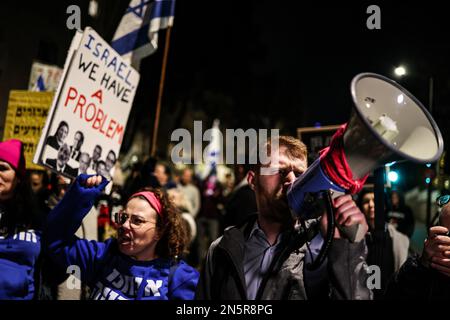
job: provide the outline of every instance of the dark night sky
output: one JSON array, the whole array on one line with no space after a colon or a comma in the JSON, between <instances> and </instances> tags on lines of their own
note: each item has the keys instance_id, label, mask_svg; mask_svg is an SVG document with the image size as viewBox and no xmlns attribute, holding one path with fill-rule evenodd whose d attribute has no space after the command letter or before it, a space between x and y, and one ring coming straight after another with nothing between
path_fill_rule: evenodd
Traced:
<instances>
[{"instance_id":1,"label":"dark night sky","mask_svg":"<svg viewBox=\"0 0 450 320\"><path fill-rule=\"evenodd\" d=\"M448 59L450 55L449 26L443 4L411 5L402 4L392 5L380 3L382 30L367 30L366 25L368 4L345 4L310 3L304 4L294 1L282 1L276 5L274 1L189 1L178 0L171 46L166 95L192 99L196 108L208 107L209 115L225 118L231 127L260 126L275 126L279 120L290 133L298 126L311 126L317 121L324 125L345 122L348 118L351 106L349 87L352 77L361 72L376 72L393 78L393 68L401 63L406 65L409 75L399 81L425 104L428 105L428 78L433 75L435 83L435 111L449 105ZM210 92L216 100L217 107L209 105L204 92ZM155 61L148 61L148 65L154 66Z\"/></svg>"}]
</instances>

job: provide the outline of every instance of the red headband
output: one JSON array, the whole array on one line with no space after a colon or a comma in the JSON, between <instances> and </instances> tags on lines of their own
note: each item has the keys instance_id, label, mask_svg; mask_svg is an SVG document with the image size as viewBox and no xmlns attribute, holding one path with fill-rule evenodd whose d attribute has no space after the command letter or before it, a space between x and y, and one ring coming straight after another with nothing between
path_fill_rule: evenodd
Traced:
<instances>
[{"instance_id":1,"label":"red headband","mask_svg":"<svg viewBox=\"0 0 450 320\"><path fill-rule=\"evenodd\" d=\"M147 191L143 191L133 194L130 198L130 199L138 196L143 196L155 210L160 217L163 218L162 213L162 205L160 201L153 192Z\"/></svg>"}]
</instances>

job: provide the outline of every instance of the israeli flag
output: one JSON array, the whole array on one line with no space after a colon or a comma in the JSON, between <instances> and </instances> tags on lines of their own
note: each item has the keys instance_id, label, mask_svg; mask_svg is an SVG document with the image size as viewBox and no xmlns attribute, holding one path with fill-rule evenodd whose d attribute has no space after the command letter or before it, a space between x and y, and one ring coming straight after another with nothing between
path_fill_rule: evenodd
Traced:
<instances>
[{"instance_id":1,"label":"israeli flag","mask_svg":"<svg viewBox=\"0 0 450 320\"><path fill-rule=\"evenodd\" d=\"M34 86L33 85L32 91L46 91L44 80L41 73L41 75L39 75Z\"/></svg>"},{"instance_id":2,"label":"israeli flag","mask_svg":"<svg viewBox=\"0 0 450 320\"><path fill-rule=\"evenodd\" d=\"M111 45L117 52L135 68L139 70L140 60L156 51L158 44L158 30L173 26L175 7L175 0L131 0L130 4L126 11L112 40Z\"/></svg>"},{"instance_id":3,"label":"israeli flag","mask_svg":"<svg viewBox=\"0 0 450 320\"><path fill-rule=\"evenodd\" d=\"M205 151L206 157L205 156L206 172L206 176L211 175L217 175L217 164L222 162L221 148L222 150L222 134L219 128L220 120L215 119L212 127L210 133L210 144L206 147Z\"/></svg>"}]
</instances>

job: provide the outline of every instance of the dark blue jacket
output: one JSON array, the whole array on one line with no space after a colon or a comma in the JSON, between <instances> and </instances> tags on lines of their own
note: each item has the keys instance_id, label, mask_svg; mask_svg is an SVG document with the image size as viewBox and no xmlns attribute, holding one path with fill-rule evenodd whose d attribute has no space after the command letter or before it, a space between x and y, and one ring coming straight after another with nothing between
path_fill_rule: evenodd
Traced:
<instances>
[{"instance_id":1,"label":"dark blue jacket","mask_svg":"<svg viewBox=\"0 0 450 320\"><path fill-rule=\"evenodd\" d=\"M0 235L0 299L29 300L34 297L35 289L34 277L35 265L39 255L41 247L41 237L40 232L30 230L15 233L4 237Z\"/></svg>"}]
</instances>

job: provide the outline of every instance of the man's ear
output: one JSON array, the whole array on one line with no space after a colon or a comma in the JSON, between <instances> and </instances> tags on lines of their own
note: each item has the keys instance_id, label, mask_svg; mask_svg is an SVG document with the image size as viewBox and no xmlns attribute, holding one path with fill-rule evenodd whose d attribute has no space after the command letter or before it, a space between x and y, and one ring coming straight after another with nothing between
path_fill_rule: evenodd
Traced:
<instances>
[{"instance_id":1,"label":"man's ear","mask_svg":"<svg viewBox=\"0 0 450 320\"><path fill-rule=\"evenodd\" d=\"M247 181L252 190L255 190L256 186L256 175L254 171L253 170L249 170L247 174Z\"/></svg>"}]
</instances>

